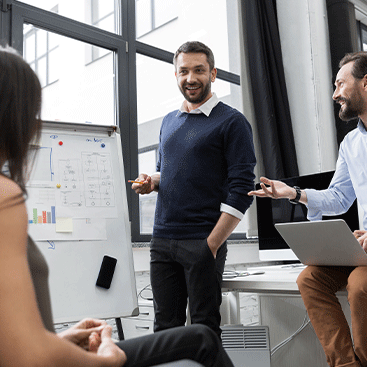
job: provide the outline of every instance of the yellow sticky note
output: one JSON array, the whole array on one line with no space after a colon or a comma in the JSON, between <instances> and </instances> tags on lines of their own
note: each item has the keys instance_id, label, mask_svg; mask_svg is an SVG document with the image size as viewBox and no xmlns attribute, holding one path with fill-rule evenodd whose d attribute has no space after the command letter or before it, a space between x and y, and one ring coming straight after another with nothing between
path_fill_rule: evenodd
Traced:
<instances>
[{"instance_id":1,"label":"yellow sticky note","mask_svg":"<svg viewBox=\"0 0 367 367\"><path fill-rule=\"evenodd\" d=\"M64 217L57 217L56 220L56 232L73 232L73 223L72 218Z\"/></svg>"}]
</instances>

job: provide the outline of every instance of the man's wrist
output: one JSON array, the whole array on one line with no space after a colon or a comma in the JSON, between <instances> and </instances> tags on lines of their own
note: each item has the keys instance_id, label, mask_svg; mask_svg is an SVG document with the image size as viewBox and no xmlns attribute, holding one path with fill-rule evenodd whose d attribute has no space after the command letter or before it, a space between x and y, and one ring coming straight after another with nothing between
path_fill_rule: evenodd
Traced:
<instances>
[{"instance_id":1,"label":"man's wrist","mask_svg":"<svg viewBox=\"0 0 367 367\"><path fill-rule=\"evenodd\" d=\"M209 235L206 240L208 245L211 249L216 250L221 246L221 242L220 244L217 243L221 241L219 239L214 237L210 235Z\"/></svg>"},{"instance_id":2,"label":"man's wrist","mask_svg":"<svg viewBox=\"0 0 367 367\"><path fill-rule=\"evenodd\" d=\"M289 200L290 203L294 204L298 204L301 197L301 189L297 186L295 186L293 187L295 194L294 198L290 199Z\"/></svg>"},{"instance_id":3,"label":"man's wrist","mask_svg":"<svg viewBox=\"0 0 367 367\"><path fill-rule=\"evenodd\" d=\"M160 172L159 174L158 172L153 174L149 177L151 177L151 181L153 184L153 191L158 191L159 187L160 179Z\"/></svg>"},{"instance_id":4,"label":"man's wrist","mask_svg":"<svg viewBox=\"0 0 367 367\"><path fill-rule=\"evenodd\" d=\"M291 187L292 194L291 197L287 198L290 200L294 200L296 198L297 194L297 192L295 188L293 187Z\"/></svg>"}]
</instances>

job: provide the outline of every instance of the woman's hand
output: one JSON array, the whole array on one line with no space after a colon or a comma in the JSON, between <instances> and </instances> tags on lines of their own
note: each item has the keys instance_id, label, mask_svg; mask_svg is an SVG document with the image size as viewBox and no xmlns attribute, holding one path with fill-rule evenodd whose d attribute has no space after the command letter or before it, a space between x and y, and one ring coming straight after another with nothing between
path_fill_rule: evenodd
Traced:
<instances>
[{"instance_id":1,"label":"woman's hand","mask_svg":"<svg viewBox=\"0 0 367 367\"><path fill-rule=\"evenodd\" d=\"M103 329L100 336L101 338L101 342L96 353L101 356L107 357L110 359L113 366L123 366L126 362L127 358L125 352L118 347L111 339L112 332L112 328L110 325L106 325Z\"/></svg>"},{"instance_id":2,"label":"woman's hand","mask_svg":"<svg viewBox=\"0 0 367 367\"><path fill-rule=\"evenodd\" d=\"M87 350L90 350L90 339L91 335L94 335L93 340L94 344L93 346L94 350L97 350L101 341L100 335L103 329L107 324L104 320L86 318L64 331L57 334L60 338L65 339ZM99 337L99 344L96 343Z\"/></svg>"},{"instance_id":3,"label":"woman's hand","mask_svg":"<svg viewBox=\"0 0 367 367\"><path fill-rule=\"evenodd\" d=\"M111 337L112 333L112 327L107 324L104 320L92 319L87 319L83 320L66 330L57 334L61 338L65 339L79 346L88 351L107 358L111 361L111 366L121 366L125 363L127 358L125 353L114 343Z\"/></svg>"}]
</instances>

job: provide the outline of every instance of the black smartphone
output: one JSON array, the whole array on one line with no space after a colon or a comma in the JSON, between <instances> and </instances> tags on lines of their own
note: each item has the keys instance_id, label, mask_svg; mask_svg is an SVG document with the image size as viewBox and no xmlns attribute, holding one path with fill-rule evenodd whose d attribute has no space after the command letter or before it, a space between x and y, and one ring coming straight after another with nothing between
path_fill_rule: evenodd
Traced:
<instances>
[{"instance_id":1,"label":"black smartphone","mask_svg":"<svg viewBox=\"0 0 367 367\"><path fill-rule=\"evenodd\" d=\"M97 280L96 285L103 288L109 289L111 284L115 269L117 261L117 259L106 255L103 258L101 266Z\"/></svg>"}]
</instances>

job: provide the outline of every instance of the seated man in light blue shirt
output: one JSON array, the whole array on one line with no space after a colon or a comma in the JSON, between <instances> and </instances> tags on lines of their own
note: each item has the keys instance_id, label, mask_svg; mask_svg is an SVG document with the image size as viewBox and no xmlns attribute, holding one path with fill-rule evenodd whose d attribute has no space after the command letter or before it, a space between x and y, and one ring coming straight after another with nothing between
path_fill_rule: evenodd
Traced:
<instances>
[{"instance_id":1,"label":"seated man in light blue shirt","mask_svg":"<svg viewBox=\"0 0 367 367\"><path fill-rule=\"evenodd\" d=\"M321 220L323 215L336 215L346 212L353 203L356 198L364 211L363 224L363 229L353 232L363 248L367 251L367 114L367 52L360 52L346 55L340 62L335 84L334 101L341 105L339 115L342 120L346 121L359 117L358 127L347 134L340 146L339 155L334 176L328 189L319 191L311 189L292 188L281 182L261 177L261 189L248 194L263 197L270 197L274 199L287 198L293 202L300 202L308 207L308 220ZM363 266L355 267L332 267L308 266L297 279L297 283L314 329L323 347L329 366L350 367L367 366L367 346L365 340L367 333L367 267ZM344 314L335 293L346 285L351 312L353 340Z\"/></svg>"}]
</instances>

